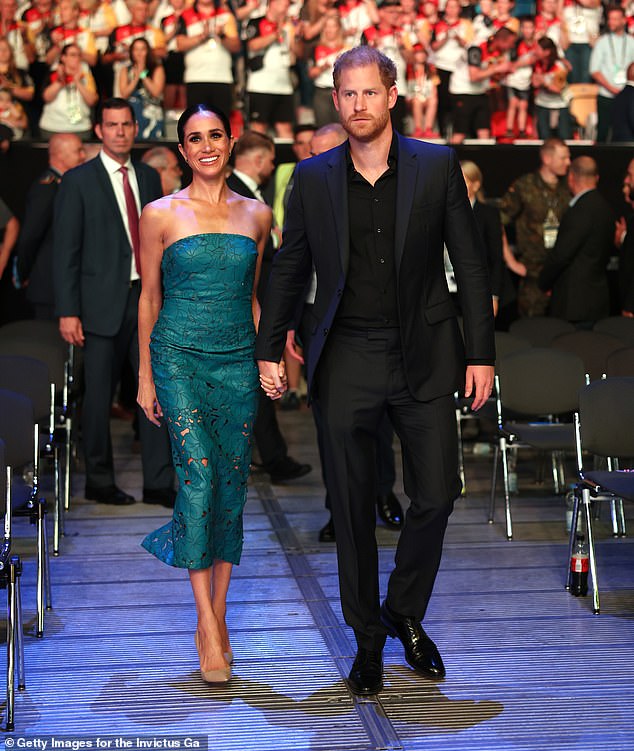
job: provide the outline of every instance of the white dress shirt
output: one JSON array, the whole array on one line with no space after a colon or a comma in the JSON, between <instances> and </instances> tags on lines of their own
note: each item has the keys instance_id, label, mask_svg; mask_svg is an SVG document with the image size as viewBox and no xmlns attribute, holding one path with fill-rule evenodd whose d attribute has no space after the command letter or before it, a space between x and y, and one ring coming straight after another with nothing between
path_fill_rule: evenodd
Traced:
<instances>
[{"instance_id":1,"label":"white dress shirt","mask_svg":"<svg viewBox=\"0 0 634 751\"><path fill-rule=\"evenodd\" d=\"M108 174L130 245L132 249L132 243L130 231L128 223L128 217L123 184L123 175L120 171L121 166L125 166L128 170L128 179L137 205L137 209L140 216L140 193L135 171L129 156L126 163L122 165L118 162L106 154L102 149L99 156ZM140 276L136 268L136 264L133 251L131 254L131 266L130 281L138 280Z\"/></svg>"}]
</instances>

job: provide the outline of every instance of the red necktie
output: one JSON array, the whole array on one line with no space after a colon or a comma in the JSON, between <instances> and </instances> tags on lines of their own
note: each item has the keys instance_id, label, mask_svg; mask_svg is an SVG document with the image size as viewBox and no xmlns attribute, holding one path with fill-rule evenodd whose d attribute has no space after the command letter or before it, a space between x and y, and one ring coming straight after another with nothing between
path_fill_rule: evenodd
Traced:
<instances>
[{"instance_id":1,"label":"red necktie","mask_svg":"<svg viewBox=\"0 0 634 751\"><path fill-rule=\"evenodd\" d=\"M123 179L123 187L128 219L128 224L137 272L141 277L140 252L139 217L136 202L129 180L127 167L123 166L118 170L122 173Z\"/></svg>"}]
</instances>

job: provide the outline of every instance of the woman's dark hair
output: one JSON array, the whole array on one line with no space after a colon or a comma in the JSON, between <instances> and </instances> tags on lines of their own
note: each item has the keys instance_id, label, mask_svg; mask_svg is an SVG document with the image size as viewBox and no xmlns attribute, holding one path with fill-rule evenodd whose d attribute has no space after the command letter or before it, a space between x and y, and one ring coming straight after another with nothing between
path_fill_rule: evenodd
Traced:
<instances>
[{"instance_id":1,"label":"woman's dark hair","mask_svg":"<svg viewBox=\"0 0 634 751\"><path fill-rule=\"evenodd\" d=\"M538 46L545 51L549 53L547 60L547 66L550 68L559 57L557 47L553 40L548 37L541 37L538 41Z\"/></svg>"},{"instance_id":2,"label":"woman's dark hair","mask_svg":"<svg viewBox=\"0 0 634 751\"><path fill-rule=\"evenodd\" d=\"M76 48L81 54L81 49L77 43L75 42L69 42L63 46L60 52L60 57L65 56L66 56L68 52L71 48Z\"/></svg>"},{"instance_id":3,"label":"woman's dark hair","mask_svg":"<svg viewBox=\"0 0 634 751\"><path fill-rule=\"evenodd\" d=\"M146 51L146 62L148 73L152 75L157 65L152 49L147 40L143 37L139 37L130 44L129 53L130 62L134 63L132 52L134 45L138 43L145 45Z\"/></svg>"},{"instance_id":4,"label":"woman's dark hair","mask_svg":"<svg viewBox=\"0 0 634 751\"><path fill-rule=\"evenodd\" d=\"M224 129L228 138L232 138L230 122L226 114L221 110L215 106L203 103L199 103L188 107L181 115L177 124L177 133L179 145L184 146L185 127L189 119L194 115L200 113L210 113L218 117L222 123Z\"/></svg>"}]
</instances>

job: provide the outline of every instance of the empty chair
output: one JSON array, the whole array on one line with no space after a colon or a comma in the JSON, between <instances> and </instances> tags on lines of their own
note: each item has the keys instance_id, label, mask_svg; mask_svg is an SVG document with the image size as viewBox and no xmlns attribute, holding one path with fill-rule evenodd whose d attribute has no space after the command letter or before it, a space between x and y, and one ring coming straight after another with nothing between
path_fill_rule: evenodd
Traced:
<instances>
[{"instance_id":1,"label":"empty chair","mask_svg":"<svg viewBox=\"0 0 634 751\"><path fill-rule=\"evenodd\" d=\"M18 690L25 690L23 635L20 580L22 570L20 557L12 553L11 527L12 517L11 486L11 468L5 465L5 443L0 439L0 488L2 492L2 505L4 509L4 529L0 547L0 587L7 590L7 625L6 629L7 641L6 690L6 719L5 730L10 731L14 730L14 715L16 672L17 676Z\"/></svg>"},{"instance_id":2,"label":"empty chair","mask_svg":"<svg viewBox=\"0 0 634 751\"><path fill-rule=\"evenodd\" d=\"M585 380L583 361L574 354L547 348L531 348L506 355L498 362L496 378L496 400L498 424L498 441L495 448L489 514L489 522L493 523L494 518L497 471L500 453L502 458L505 504L506 535L510 541L513 536L510 494L508 450L512 447L531 447L551 454L555 489L557 493L563 484L561 464L558 460L558 452L575 450L573 422L558 422L562 418L571 414L578 408L578 393Z\"/></svg>"},{"instance_id":3,"label":"empty chair","mask_svg":"<svg viewBox=\"0 0 634 751\"><path fill-rule=\"evenodd\" d=\"M37 576L36 597L37 620L36 635L42 637L44 629L44 611L51 608L50 576L46 527L46 501L39 496L39 428L34 419L33 407L30 398L16 392L0 389L0 437L4 441L6 463L13 467L14 471L33 463L33 486L26 485L21 477L13 473L11 487L13 500L14 516L28 516L31 522L36 525L37 545Z\"/></svg>"},{"instance_id":4,"label":"empty chair","mask_svg":"<svg viewBox=\"0 0 634 751\"><path fill-rule=\"evenodd\" d=\"M608 356L618 350L623 348L623 342L614 336L596 331L576 330L576 331L559 336L550 343L552 347L574 353L582 359L586 372L591 380L599 379L606 374Z\"/></svg>"},{"instance_id":5,"label":"empty chair","mask_svg":"<svg viewBox=\"0 0 634 751\"><path fill-rule=\"evenodd\" d=\"M0 354L32 357L47 363L50 379L55 386L56 400L55 429L58 446L63 447L63 481L61 491L64 498L64 508L68 510L70 503L70 472L72 448L72 415L69 407L71 390L74 377L73 366L74 350L62 340L56 323L51 321L37 321L30 320L13 322L0 327Z\"/></svg>"},{"instance_id":6,"label":"empty chair","mask_svg":"<svg viewBox=\"0 0 634 751\"><path fill-rule=\"evenodd\" d=\"M34 408L34 417L40 428L40 446L43 457L51 457L53 464L54 520L53 552L56 556L59 552L59 541L63 526L62 478L61 473L60 455L65 449L65 441L56 439L55 420L55 401L54 384L50 383L48 366L41 360L31 357L4 355L0 354L0 388L20 393L30 398Z\"/></svg>"},{"instance_id":7,"label":"empty chair","mask_svg":"<svg viewBox=\"0 0 634 751\"><path fill-rule=\"evenodd\" d=\"M618 338L622 341L624 346L629 347L634 347L634 318L622 316L613 316L599 320L595 324L592 330L602 333L609 334Z\"/></svg>"},{"instance_id":8,"label":"empty chair","mask_svg":"<svg viewBox=\"0 0 634 751\"><path fill-rule=\"evenodd\" d=\"M534 345L526 338L503 331L495 331L496 361L513 352L524 350Z\"/></svg>"},{"instance_id":9,"label":"empty chair","mask_svg":"<svg viewBox=\"0 0 634 751\"><path fill-rule=\"evenodd\" d=\"M608 357L606 364L606 375L609 377L634 377L634 347L625 347L611 353Z\"/></svg>"},{"instance_id":10,"label":"empty chair","mask_svg":"<svg viewBox=\"0 0 634 751\"><path fill-rule=\"evenodd\" d=\"M593 612L599 614L600 608L596 556L591 505L592 501L623 499L634 502L634 472L619 468L619 459L627 459L631 462L634 457L634 378L618 378L614 377L596 381L585 387L579 395L579 410L575 417L577 454L579 481L575 488L570 543L570 555L575 541L578 526L579 506L583 505L587 533L593 594ZM583 451L608 460L608 470L583 470ZM570 570L567 566L567 590L571 584Z\"/></svg>"},{"instance_id":11,"label":"empty chair","mask_svg":"<svg viewBox=\"0 0 634 751\"><path fill-rule=\"evenodd\" d=\"M509 327L509 333L516 337L527 340L533 347L545 347L549 346L553 339L563 334L576 331L574 325L568 321L553 317L543 316L537 316L533 317L516 319Z\"/></svg>"},{"instance_id":12,"label":"empty chair","mask_svg":"<svg viewBox=\"0 0 634 751\"><path fill-rule=\"evenodd\" d=\"M493 395L477 413L472 412L471 407L474 398L465 399L456 394L456 416L458 436L459 456L459 470L463 488L462 492L466 494L466 481L464 459L463 425L465 421L474 420L484 420L495 421L496 415L495 400ZM506 355L516 351L525 350L531 346L528 341L504 332L495 331L496 360L498 361Z\"/></svg>"}]
</instances>

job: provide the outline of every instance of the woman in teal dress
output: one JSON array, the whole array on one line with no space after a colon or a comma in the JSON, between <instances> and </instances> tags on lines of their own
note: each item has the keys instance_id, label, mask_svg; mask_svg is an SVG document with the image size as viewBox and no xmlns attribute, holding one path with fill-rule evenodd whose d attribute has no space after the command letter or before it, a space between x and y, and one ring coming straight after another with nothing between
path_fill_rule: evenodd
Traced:
<instances>
[{"instance_id":1,"label":"woman in teal dress","mask_svg":"<svg viewBox=\"0 0 634 751\"><path fill-rule=\"evenodd\" d=\"M142 546L167 564L188 569L198 617L195 637L203 680L210 682L229 681L232 655L226 624L226 598L233 564L239 563L242 547L242 514L246 496L251 451L250 440L259 380L252 352L259 312L255 293L263 249L270 232L272 211L263 203L240 196L226 187L225 174L233 142L227 116L211 106L197 105L183 112L178 124L179 150L193 171L192 183L181 191L146 205L140 221L142 282L138 319L140 358L138 403L155 425L167 421L179 486L172 521L145 538Z\"/></svg>"}]
</instances>

